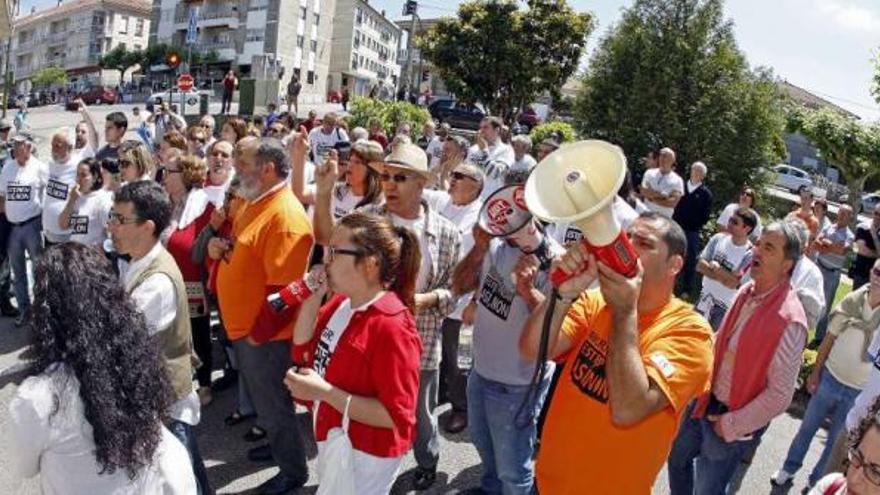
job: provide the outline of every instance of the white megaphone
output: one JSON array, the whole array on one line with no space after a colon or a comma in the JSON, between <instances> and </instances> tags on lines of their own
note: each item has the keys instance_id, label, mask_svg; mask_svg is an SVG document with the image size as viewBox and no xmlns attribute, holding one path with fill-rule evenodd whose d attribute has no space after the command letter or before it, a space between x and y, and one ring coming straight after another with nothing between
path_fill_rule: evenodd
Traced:
<instances>
[{"instance_id":1,"label":"white megaphone","mask_svg":"<svg viewBox=\"0 0 880 495\"><path fill-rule=\"evenodd\" d=\"M520 184L501 187L491 194L484 203L479 214L478 223L481 228L493 237L503 237L515 243L525 254L534 254L538 259L542 269L548 269L552 260L546 236L538 227L524 200L524 186Z\"/></svg>"},{"instance_id":2,"label":"white megaphone","mask_svg":"<svg viewBox=\"0 0 880 495\"><path fill-rule=\"evenodd\" d=\"M563 145L535 166L525 185L525 202L532 214L545 221L556 223L574 223L583 233L586 247L597 258L616 271L627 276L634 276L637 270L637 254L613 213L612 204L625 177L627 168L625 156L620 148L604 141L587 140ZM558 269L551 274L551 280L557 286L569 278L562 270Z\"/></svg>"}]
</instances>

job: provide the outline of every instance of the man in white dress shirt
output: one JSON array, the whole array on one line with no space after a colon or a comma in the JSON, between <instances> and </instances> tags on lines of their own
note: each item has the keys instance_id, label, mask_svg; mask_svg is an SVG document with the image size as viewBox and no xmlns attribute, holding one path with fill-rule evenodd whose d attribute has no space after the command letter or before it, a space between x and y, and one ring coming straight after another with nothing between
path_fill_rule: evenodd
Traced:
<instances>
[{"instance_id":1,"label":"man in white dress shirt","mask_svg":"<svg viewBox=\"0 0 880 495\"><path fill-rule=\"evenodd\" d=\"M192 385L192 366L193 356L188 301L183 278L174 259L159 241L159 235L169 224L172 212L170 199L162 186L152 181L137 181L125 185L116 193L108 229L118 254L130 257L130 262L120 261L120 276L136 307L143 313L149 330L158 340L167 364L170 380L175 393L175 400L169 412L170 420L168 428L187 448L198 486L198 495L212 493L193 429L200 421L200 401Z\"/></svg>"}]
</instances>

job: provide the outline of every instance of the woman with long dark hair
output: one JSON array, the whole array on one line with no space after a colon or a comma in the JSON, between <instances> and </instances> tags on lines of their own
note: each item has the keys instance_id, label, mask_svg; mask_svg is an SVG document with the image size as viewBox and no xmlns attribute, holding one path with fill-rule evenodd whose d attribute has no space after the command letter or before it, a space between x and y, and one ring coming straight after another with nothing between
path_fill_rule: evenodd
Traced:
<instances>
[{"instance_id":1,"label":"woman with long dark hair","mask_svg":"<svg viewBox=\"0 0 880 495\"><path fill-rule=\"evenodd\" d=\"M341 219L331 237L326 250L326 271L319 265L309 274L310 284L317 289L301 305L294 329L293 361L300 366L288 371L285 381L295 399L315 402L315 436L319 450L319 465L325 464L326 444L330 430L340 428L345 410L350 418L348 434L353 447L353 473L359 495L388 493L405 454L414 442L421 345L412 314L416 279L421 259L418 240L413 232L403 227L396 227L383 217L356 212ZM339 465L320 473L323 483L331 476L342 476ZM322 308L321 301L330 288L335 293Z\"/></svg>"},{"instance_id":2,"label":"woman with long dark hair","mask_svg":"<svg viewBox=\"0 0 880 495\"><path fill-rule=\"evenodd\" d=\"M65 243L48 249L37 262L35 272L30 376L19 387L9 407L12 467L22 477L41 475L42 492L46 494L152 493L195 494L195 481L187 453L183 446L163 425L173 394L159 347L151 340L143 317L128 297L106 258L99 250L78 243Z\"/></svg>"}]
</instances>

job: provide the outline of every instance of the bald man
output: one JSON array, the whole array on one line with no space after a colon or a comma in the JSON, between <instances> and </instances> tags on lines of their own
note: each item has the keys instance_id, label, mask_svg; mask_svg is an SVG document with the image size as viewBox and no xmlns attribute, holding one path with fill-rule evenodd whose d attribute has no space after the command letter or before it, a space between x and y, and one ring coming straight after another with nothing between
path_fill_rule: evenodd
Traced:
<instances>
[{"instance_id":1,"label":"bald man","mask_svg":"<svg viewBox=\"0 0 880 495\"><path fill-rule=\"evenodd\" d=\"M692 163L690 170L690 177L685 187L685 193L674 209L673 219L681 226L685 233L687 240L687 254L679 288L679 295L686 293L690 294L694 288L697 261L701 251L701 242L700 233L703 227L708 221L713 199L713 195L704 182L707 175L707 167L702 161Z\"/></svg>"},{"instance_id":2,"label":"bald man","mask_svg":"<svg viewBox=\"0 0 880 495\"><path fill-rule=\"evenodd\" d=\"M646 170L641 185L641 192L645 200L645 204L649 210L656 212L668 218L672 218L676 205L684 194L684 183L681 177L673 170L676 160L675 152L667 147L660 150L658 160L658 168Z\"/></svg>"}]
</instances>

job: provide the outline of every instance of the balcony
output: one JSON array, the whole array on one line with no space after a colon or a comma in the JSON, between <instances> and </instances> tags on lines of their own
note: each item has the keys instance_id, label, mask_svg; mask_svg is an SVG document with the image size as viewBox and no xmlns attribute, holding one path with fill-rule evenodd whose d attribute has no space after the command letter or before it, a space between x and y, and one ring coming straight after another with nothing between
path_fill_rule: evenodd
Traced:
<instances>
[{"instance_id":1,"label":"balcony","mask_svg":"<svg viewBox=\"0 0 880 495\"><path fill-rule=\"evenodd\" d=\"M213 10L203 11L199 13L197 24L198 28L203 29L221 27L227 27L230 29L238 29L240 23L238 10L230 9ZM175 30L187 30L189 22L189 14L187 9L178 8L175 18Z\"/></svg>"}]
</instances>

